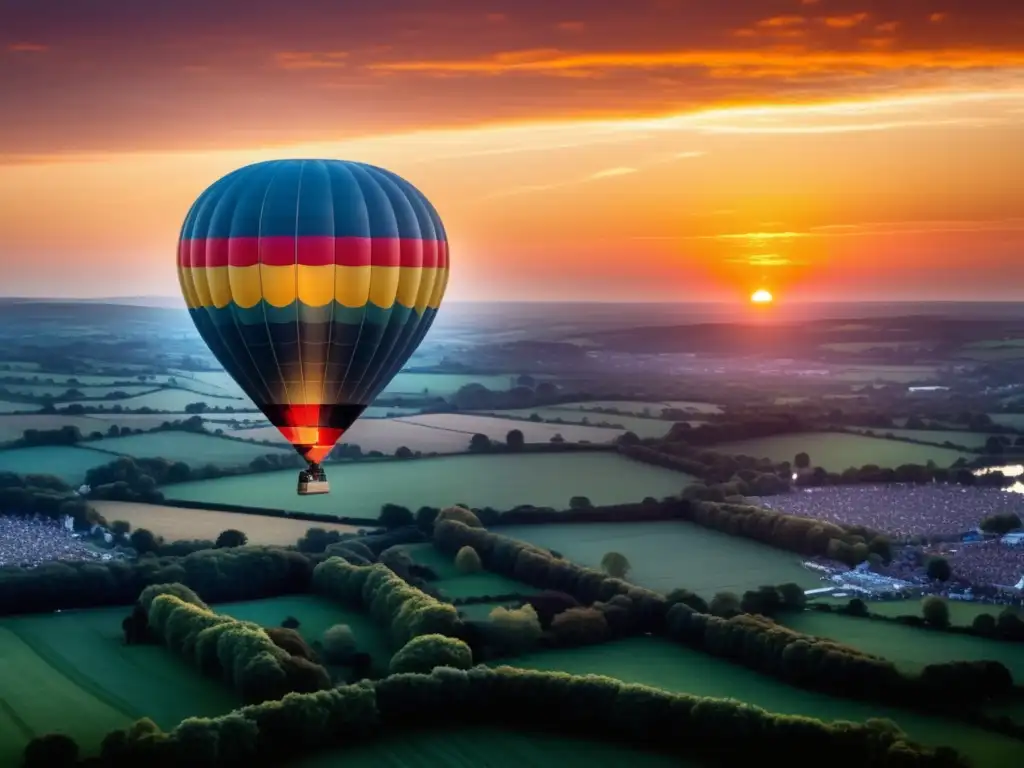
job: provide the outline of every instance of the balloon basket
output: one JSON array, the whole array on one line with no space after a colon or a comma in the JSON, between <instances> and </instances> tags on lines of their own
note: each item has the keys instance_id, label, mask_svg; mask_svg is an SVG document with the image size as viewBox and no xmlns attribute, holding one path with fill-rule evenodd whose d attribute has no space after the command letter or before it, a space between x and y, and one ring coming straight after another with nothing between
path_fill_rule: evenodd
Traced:
<instances>
[{"instance_id":1,"label":"balloon basket","mask_svg":"<svg viewBox=\"0 0 1024 768\"><path fill-rule=\"evenodd\" d=\"M297 492L299 496L310 495L326 494L330 492L330 486L325 472L318 467L307 469L299 472L297 484Z\"/></svg>"}]
</instances>

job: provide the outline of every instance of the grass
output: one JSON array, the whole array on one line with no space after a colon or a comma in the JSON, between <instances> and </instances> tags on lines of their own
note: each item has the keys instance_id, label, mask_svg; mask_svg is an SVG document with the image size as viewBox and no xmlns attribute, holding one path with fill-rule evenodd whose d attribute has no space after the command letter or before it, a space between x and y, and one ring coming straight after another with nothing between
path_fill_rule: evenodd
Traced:
<instances>
[{"instance_id":1,"label":"grass","mask_svg":"<svg viewBox=\"0 0 1024 768\"><path fill-rule=\"evenodd\" d=\"M912 366L878 365L876 366L861 366L846 368L833 374L829 377L835 380L861 383L866 382L883 381L895 383L911 383L917 381L931 380L937 377L937 370L931 366Z\"/></svg>"},{"instance_id":2,"label":"grass","mask_svg":"<svg viewBox=\"0 0 1024 768\"><path fill-rule=\"evenodd\" d=\"M315 522L208 510L198 510L131 502L95 500L90 503L109 521L120 520L129 522L133 529L144 528L168 540L193 539L215 540L222 531L229 529L241 530L246 533L250 545L294 545L312 526L344 532L357 532L357 527L343 524Z\"/></svg>"},{"instance_id":3,"label":"grass","mask_svg":"<svg viewBox=\"0 0 1024 768\"><path fill-rule=\"evenodd\" d=\"M877 438L889 434L899 438L906 438L941 445L946 442L971 448L980 448L984 446L989 434L957 430L926 430L875 428L871 428ZM856 427L853 431L866 432L869 428Z\"/></svg>"},{"instance_id":4,"label":"grass","mask_svg":"<svg viewBox=\"0 0 1024 768\"><path fill-rule=\"evenodd\" d=\"M867 620L853 617L809 611L781 616L780 623L804 633L833 639L861 650L887 658L909 672L918 672L927 664L955 661L994 660L1005 664L1017 681L1024 680L1024 649L1018 644L916 628L895 623Z\"/></svg>"},{"instance_id":5,"label":"grass","mask_svg":"<svg viewBox=\"0 0 1024 768\"><path fill-rule=\"evenodd\" d=\"M700 764L600 741L594 741L545 733L535 733L483 727L393 733L376 741L341 750L331 751L289 763L293 768L332 768L342 765L353 768L472 768L478 766L490 768L520 768L524 766L543 768L592 768L596 766L627 765L633 768L693 768Z\"/></svg>"},{"instance_id":6,"label":"grass","mask_svg":"<svg viewBox=\"0 0 1024 768\"><path fill-rule=\"evenodd\" d=\"M406 550L415 562L432 568L439 575L439 580L431 583L450 599L473 597L495 596L514 593L531 594L539 591L530 586L495 573L485 571L474 574L463 574L457 570L452 559L440 552L429 543L404 546Z\"/></svg>"},{"instance_id":7,"label":"grass","mask_svg":"<svg viewBox=\"0 0 1024 768\"><path fill-rule=\"evenodd\" d=\"M19 403L0 400L0 414L15 414L20 413L35 412L40 410L42 406L29 403Z\"/></svg>"},{"instance_id":8,"label":"grass","mask_svg":"<svg viewBox=\"0 0 1024 768\"><path fill-rule=\"evenodd\" d=\"M628 430L643 438L663 438L673 426L673 422L656 418L647 418L639 416L608 414L587 411L577 408L535 407L520 409L488 412L496 417L507 416L528 418L535 414L545 421L561 420L565 424L538 424L534 422L518 422L508 428L520 428L529 441L538 441L529 437L528 433L534 431L531 427L542 427L548 433L546 439L556 432L560 432L566 440L575 441L608 442ZM590 425L613 424L617 427L599 427ZM504 435L499 434L494 436L504 440ZM484 429L476 430L487 433Z\"/></svg>"},{"instance_id":9,"label":"grass","mask_svg":"<svg viewBox=\"0 0 1024 768\"><path fill-rule=\"evenodd\" d=\"M802 567L800 557L756 542L707 529L686 522L644 522L640 523L576 524L554 524L501 527L497 532L557 551L570 560L596 568L605 554L613 550L624 554L632 565L628 580L645 587L666 592L678 587L689 588L709 600L717 591L732 591L738 594L765 584L776 584L793 581L807 588L821 586L818 577Z\"/></svg>"},{"instance_id":10,"label":"grass","mask_svg":"<svg viewBox=\"0 0 1024 768\"><path fill-rule=\"evenodd\" d=\"M285 452L291 450L284 447L279 448L236 441L215 436L183 431L164 431L156 433L113 438L86 443L82 447L111 454L139 457L162 457L172 461L181 461L195 467L211 464L219 466L237 466L246 465L259 456L270 453Z\"/></svg>"},{"instance_id":11,"label":"grass","mask_svg":"<svg viewBox=\"0 0 1024 768\"><path fill-rule=\"evenodd\" d=\"M495 391L507 391L515 386L515 374L499 375L484 375L429 373L399 373L382 392L380 396L411 395L429 395L446 397L456 393L462 387L475 382Z\"/></svg>"},{"instance_id":12,"label":"grass","mask_svg":"<svg viewBox=\"0 0 1024 768\"><path fill-rule=\"evenodd\" d=\"M951 623L960 626L969 626L978 615L987 613L996 617L1006 606L983 603L949 600L947 604L949 609ZM892 600L890 601L868 601L867 605L870 612L893 617L906 615L921 616L921 604L919 600ZM840 599L818 598L819 601L835 605L846 605L850 598Z\"/></svg>"},{"instance_id":13,"label":"grass","mask_svg":"<svg viewBox=\"0 0 1024 768\"><path fill-rule=\"evenodd\" d=\"M648 496L659 498L679 492L691 479L686 474L635 462L612 452L559 454L479 455L340 465L327 469L334 494L300 497L295 494L295 474L293 470L170 485L161 488L168 499L238 504L357 517L375 517L384 503L400 504L414 510L424 505L445 506L457 503L506 509L523 504L566 508L571 497L586 494L597 505L633 502Z\"/></svg>"},{"instance_id":14,"label":"grass","mask_svg":"<svg viewBox=\"0 0 1024 768\"><path fill-rule=\"evenodd\" d=\"M111 462L115 458L109 454L76 447L54 446L42 446L4 450L0 451L0 471L14 472L20 474L51 474L77 487L84 479L88 470Z\"/></svg>"},{"instance_id":15,"label":"grass","mask_svg":"<svg viewBox=\"0 0 1024 768\"><path fill-rule=\"evenodd\" d=\"M990 413L989 416L993 422L1000 425L1018 428L1024 428L1024 413Z\"/></svg>"},{"instance_id":16,"label":"grass","mask_svg":"<svg viewBox=\"0 0 1024 768\"><path fill-rule=\"evenodd\" d=\"M433 414L410 417L404 421L433 428L440 431L450 431L465 435L467 439L477 433L485 434L492 440L504 442L510 430L519 429L527 443L548 443L554 435L559 434L568 442L609 443L626 430L583 425L579 423L549 424L525 421L531 414L545 409L523 409L497 412L490 414ZM620 423L631 418L637 421L651 421L655 428L663 424L670 429L672 423L632 417L597 418L597 413L590 416L592 422L605 421ZM578 421L586 416L582 412L562 411L550 418L561 418L569 422ZM524 417L519 419L502 417L509 415Z\"/></svg>"},{"instance_id":17,"label":"grass","mask_svg":"<svg viewBox=\"0 0 1024 768\"><path fill-rule=\"evenodd\" d=\"M415 452L446 454L467 452L471 435L464 432L442 430L403 419L370 419L359 419L345 434L342 442L360 446L364 453L377 450L387 455L393 455L398 448L404 446ZM287 445L279 430L271 425L252 429L234 430L230 434L248 439L280 441L281 445Z\"/></svg>"},{"instance_id":18,"label":"grass","mask_svg":"<svg viewBox=\"0 0 1024 768\"><path fill-rule=\"evenodd\" d=\"M727 443L715 446L715 451L735 455L743 454L759 458L767 457L776 462L793 461L796 454L803 451L809 453L813 466L821 466L828 470L840 472L848 468L872 464L884 467L895 467L906 463L925 464L930 460L941 466L948 467L961 457L970 459L972 455L964 452L937 446L925 446L857 435L836 433L803 433L760 438Z\"/></svg>"},{"instance_id":19,"label":"grass","mask_svg":"<svg viewBox=\"0 0 1024 768\"><path fill-rule=\"evenodd\" d=\"M75 738L87 753L95 753L103 737L111 730L125 727L138 718L148 717L167 730L189 716L213 716L230 711L241 704L227 687L216 681L204 678L186 663L159 646L123 646L120 624L128 609L114 608L5 619L0 622L0 765L18 765L25 743L34 736L61 731Z\"/></svg>"},{"instance_id":20,"label":"grass","mask_svg":"<svg viewBox=\"0 0 1024 768\"><path fill-rule=\"evenodd\" d=\"M334 602L313 595L297 595L251 601L218 604L212 608L217 612L240 620L253 622L265 627L279 627L284 619L290 616L299 620L300 624L297 631L310 643L321 639L325 630L336 624L347 624L355 634L358 650L371 654L376 669L385 674L392 654L390 639L386 632L373 621L369 614L346 608Z\"/></svg>"},{"instance_id":21,"label":"grass","mask_svg":"<svg viewBox=\"0 0 1024 768\"><path fill-rule=\"evenodd\" d=\"M254 405L245 397L229 398L206 396L198 393L176 389L164 389L149 393L122 399L107 401L73 401L87 408L103 408L108 412L116 405L125 410L137 410L143 408L148 408L159 411L182 412L188 404L205 401L209 406L225 407L230 406L236 409L255 409ZM61 408L73 403L61 403Z\"/></svg>"},{"instance_id":22,"label":"grass","mask_svg":"<svg viewBox=\"0 0 1024 768\"><path fill-rule=\"evenodd\" d=\"M631 683L639 683L675 692L703 696L737 699L773 712L805 716L825 720L846 720L862 722L870 718L888 718L894 720L915 740L932 745L947 745L961 750L973 760L976 768L1000 768L1020 764L1024 757L1024 743L957 722L863 702L857 702L799 689L740 666L659 638L647 637L567 650L548 651L500 662L521 668L605 675Z\"/></svg>"}]
</instances>

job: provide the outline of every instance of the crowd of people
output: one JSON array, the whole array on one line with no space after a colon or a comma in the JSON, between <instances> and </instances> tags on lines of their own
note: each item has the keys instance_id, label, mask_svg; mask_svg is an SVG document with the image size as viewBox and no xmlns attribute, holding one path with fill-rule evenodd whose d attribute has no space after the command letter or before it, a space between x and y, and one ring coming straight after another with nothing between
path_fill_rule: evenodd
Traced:
<instances>
[{"instance_id":1,"label":"crowd of people","mask_svg":"<svg viewBox=\"0 0 1024 768\"><path fill-rule=\"evenodd\" d=\"M30 518L7 516L0 516L0 567L7 566L34 567L50 561L100 559L103 555L83 541L74 537L70 531L56 521L39 517Z\"/></svg>"},{"instance_id":2,"label":"crowd of people","mask_svg":"<svg viewBox=\"0 0 1024 768\"><path fill-rule=\"evenodd\" d=\"M862 525L885 533L897 540L918 536L957 536L976 529L982 519L995 514L1015 513L1024 518L1024 494L1010 493L997 488L983 488L941 484L922 485L848 486L809 489L758 500L761 505L783 513L851 525Z\"/></svg>"},{"instance_id":3,"label":"crowd of people","mask_svg":"<svg viewBox=\"0 0 1024 768\"><path fill-rule=\"evenodd\" d=\"M1013 588L1024 576L1024 546L1008 546L996 540L992 541L963 544L950 549L941 554L949 561L953 575L971 584L987 584Z\"/></svg>"}]
</instances>

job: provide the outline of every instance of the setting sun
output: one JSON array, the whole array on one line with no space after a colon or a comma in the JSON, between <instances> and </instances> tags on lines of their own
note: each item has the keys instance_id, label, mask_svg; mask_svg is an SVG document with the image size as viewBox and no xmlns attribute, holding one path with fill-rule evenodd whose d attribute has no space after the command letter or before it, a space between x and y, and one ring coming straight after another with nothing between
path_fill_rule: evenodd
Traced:
<instances>
[{"instance_id":1,"label":"setting sun","mask_svg":"<svg viewBox=\"0 0 1024 768\"><path fill-rule=\"evenodd\" d=\"M773 302L773 297L771 293L764 289L760 289L751 294L751 302L757 304L769 304Z\"/></svg>"}]
</instances>

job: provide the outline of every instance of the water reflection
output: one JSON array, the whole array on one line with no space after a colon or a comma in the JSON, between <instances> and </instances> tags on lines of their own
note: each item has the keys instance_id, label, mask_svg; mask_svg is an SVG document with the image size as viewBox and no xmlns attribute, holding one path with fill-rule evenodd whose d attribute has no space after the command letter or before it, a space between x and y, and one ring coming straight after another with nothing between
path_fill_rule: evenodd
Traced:
<instances>
[{"instance_id":1,"label":"water reflection","mask_svg":"<svg viewBox=\"0 0 1024 768\"><path fill-rule=\"evenodd\" d=\"M1024 465L1020 464L1009 465L989 467L975 470L974 475L979 476L996 472L1000 472L1005 476L1011 478L1021 478L1024 473ZM1024 478L1017 480L1013 485L1006 488L1008 492L1024 493Z\"/></svg>"}]
</instances>

